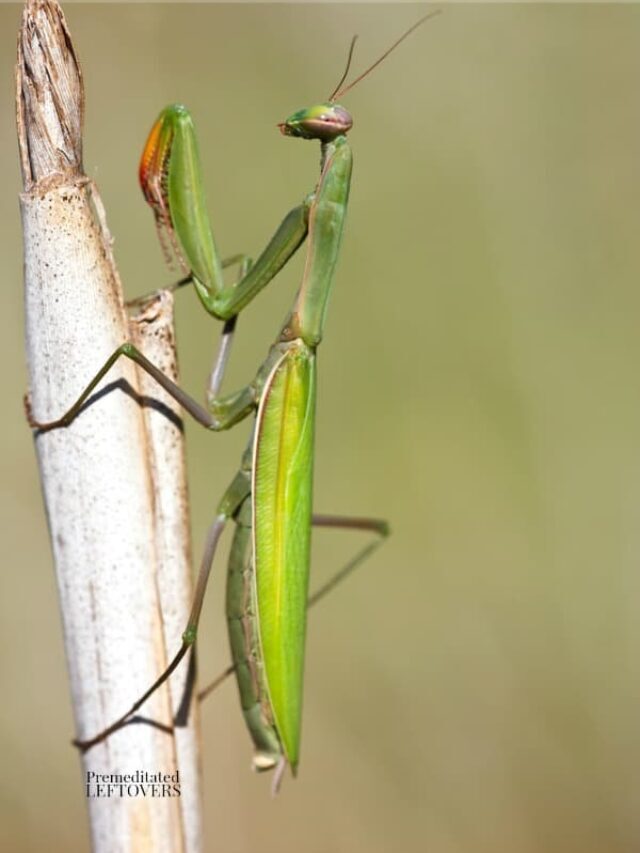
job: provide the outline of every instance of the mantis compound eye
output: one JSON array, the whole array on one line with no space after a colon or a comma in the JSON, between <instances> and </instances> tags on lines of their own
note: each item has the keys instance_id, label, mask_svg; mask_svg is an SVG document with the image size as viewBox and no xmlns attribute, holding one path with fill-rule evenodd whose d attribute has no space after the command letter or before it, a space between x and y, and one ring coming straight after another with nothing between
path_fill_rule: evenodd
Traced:
<instances>
[{"instance_id":1,"label":"mantis compound eye","mask_svg":"<svg viewBox=\"0 0 640 853\"><path fill-rule=\"evenodd\" d=\"M278 125L283 135L307 139L317 139L323 142L327 142L347 133L351 129L353 122L351 115L345 108L337 104L325 103L295 112L284 122Z\"/></svg>"}]
</instances>

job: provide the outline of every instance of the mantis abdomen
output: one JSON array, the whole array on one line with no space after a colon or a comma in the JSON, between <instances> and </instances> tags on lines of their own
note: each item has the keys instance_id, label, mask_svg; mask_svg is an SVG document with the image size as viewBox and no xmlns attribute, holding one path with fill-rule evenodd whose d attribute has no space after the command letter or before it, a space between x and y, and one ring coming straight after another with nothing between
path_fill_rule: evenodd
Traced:
<instances>
[{"instance_id":1,"label":"mantis abdomen","mask_svg":"<svg viewBox=\"0 0 640 853\"><path fill-rule=\"evenodd\" d=\"M257 770L268 770L276 765L282 753L282 749L275 726L269 702L257 627L253 551L252 512L250 495L243 503L236 518L236 528L229 558L226 597L226 612L232 660L235 669L242 711L254 745L253 767Z\"/></svg>"}]
</instances>

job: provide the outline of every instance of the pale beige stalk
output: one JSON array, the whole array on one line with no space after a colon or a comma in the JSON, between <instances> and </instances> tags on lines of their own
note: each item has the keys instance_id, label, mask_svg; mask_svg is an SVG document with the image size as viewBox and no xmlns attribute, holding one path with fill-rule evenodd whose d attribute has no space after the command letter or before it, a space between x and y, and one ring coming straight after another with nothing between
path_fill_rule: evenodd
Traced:
<instances>
[{"instance_id":1,"label":"pale beige stalk","mask_svg":"<svg viewBox=\"0 0 640 853\"><path fill-rule=\"evenodd\" d=\"M156 677L176 647L176 626L190 594L186 559L188 554L184 481L159 483L153 471L175 452L182 435L172 426L158 439L155 426L146 425L140 404L122 389L138 389L139 377L124 358L100 385L97 399L68 427L35 437L57 576L77 737L87 739L116 719ZM24 234L26 335L31 402L37 420L55 419L68 407L113 350L130 334L99 195L82 170L81 137L83 91L80 71L61 10L55 2L27 2L19 38L17 77L18 132L24 184L21 206ZM130 725L82 756L83 773L117 774L181 772L184 797L92 797L88 801L93 849L99 853L199 851L200 847L199 785L194 731L177 736L148 725ZM170 727L177 697L159 689L140 713ZM178 602L164 625L163 610L170 590ZM164 542L156 524L169 523L172 535ZM166 578L166 565L177 572L172 581ZM84 785L79 781L78 796L85 796ZM122 388L106 392L116 381Z\"/></svg>"},{"instance_id":2,"label":"pale beige stalk","mask_svg":"<svg viewBox=\"0 0 640 853\"><path fill-rule=\"evenodd\" d=\"M167 661L179 650L191 607L192 595L188 503L182 413L176 401L144 371L138 367L139 389L145 399L144 414L154 495L155 536L158 566L158 583ZM182 778L181 808L183 812L187 851L200 850L201 826L201 808L198 704L194 688L195 658L189 658L190 667L186 660L168 682L172 713L177 724L174 733L177 762ZM169 291L163 290L151 298L129 322L131 339L142 352L168 376L177 382L178 376L174 328L174 298Z\"/></svg>"}]
</instances>

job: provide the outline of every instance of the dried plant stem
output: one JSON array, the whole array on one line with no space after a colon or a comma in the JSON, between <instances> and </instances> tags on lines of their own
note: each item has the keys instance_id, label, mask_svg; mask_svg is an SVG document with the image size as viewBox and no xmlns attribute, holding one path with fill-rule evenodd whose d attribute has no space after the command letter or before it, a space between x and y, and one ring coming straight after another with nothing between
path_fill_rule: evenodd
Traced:
<instances>
[{"instance_id":1,"label":"dried plant stem","mask_svg":"<svg viewBox=\"0 0 640 853\"><path fill-rule=\"evenodd\" d=\"M98 389L96 401L86 407L69 427L37 435L35 441L55 561L77 735L87 739L113 721L155 679L177 647L190 596L189 555L181 424L161 409L141 408L136 393L157 397L157 388L142 386L134 366L122 359ZM18 133L24 184L21 206L24 235L26 333L31 402L37 420L55 419L71 404L109 355L126 339L151 339L157 349L150 357L175 367L170 305L163 301L147 307L130 331L98 191L82 172L81 135L83 91L80 71L63 14L53 0L30 0L25 6L19 39L17 74ZM92 797L88 799L93 849L101 853L147 850L196 853L200 848L199 781L195 716L184 701L184 680L157 692L144 707L144 715L170 729L178 708L187 727L169 732L150 725L129 725L83 755L84 774L181 773L182 797Z\"/></svg>"}]
</instances>

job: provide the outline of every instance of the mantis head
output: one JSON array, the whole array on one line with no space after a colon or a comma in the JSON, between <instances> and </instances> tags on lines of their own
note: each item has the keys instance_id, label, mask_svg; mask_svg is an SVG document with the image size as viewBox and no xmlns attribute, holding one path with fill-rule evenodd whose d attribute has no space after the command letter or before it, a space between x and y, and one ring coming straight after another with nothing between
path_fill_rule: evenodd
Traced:
<instances>
[{"instance_id":1,"label":"mantis head","mask_svg":"<svg viewBox=\"0 0 640 853\"><path fill-rule=\"evenodd\" d=\"M283 135L296 137L309 140L317 139L323 142L329 142L338 136L346 134L351 128L353 123L351 114L343 107L330 101L329 102L300 110L294 113L283 122L278 125Z\"/></svg>"},{"instance_id":2,"label":"mantis head","mask_svg":"<svg viewBox=\"0 0 640 853\"><path fill-rule=\"evenodd\" d=\"M283 135L310 140L317 139L323 143L329 142L349 131L353 124L352 116L345 108L336 103L337 99L350 90L362 80L408 37L416 29L429 19L439 14L441 10L437 9L422 17L407 30L373 63L350 83L343 86L349 71L357 36L352 37L345 69L339 82L325 103L299 110L277 125Z\"/></svg>"}]
</instances>

